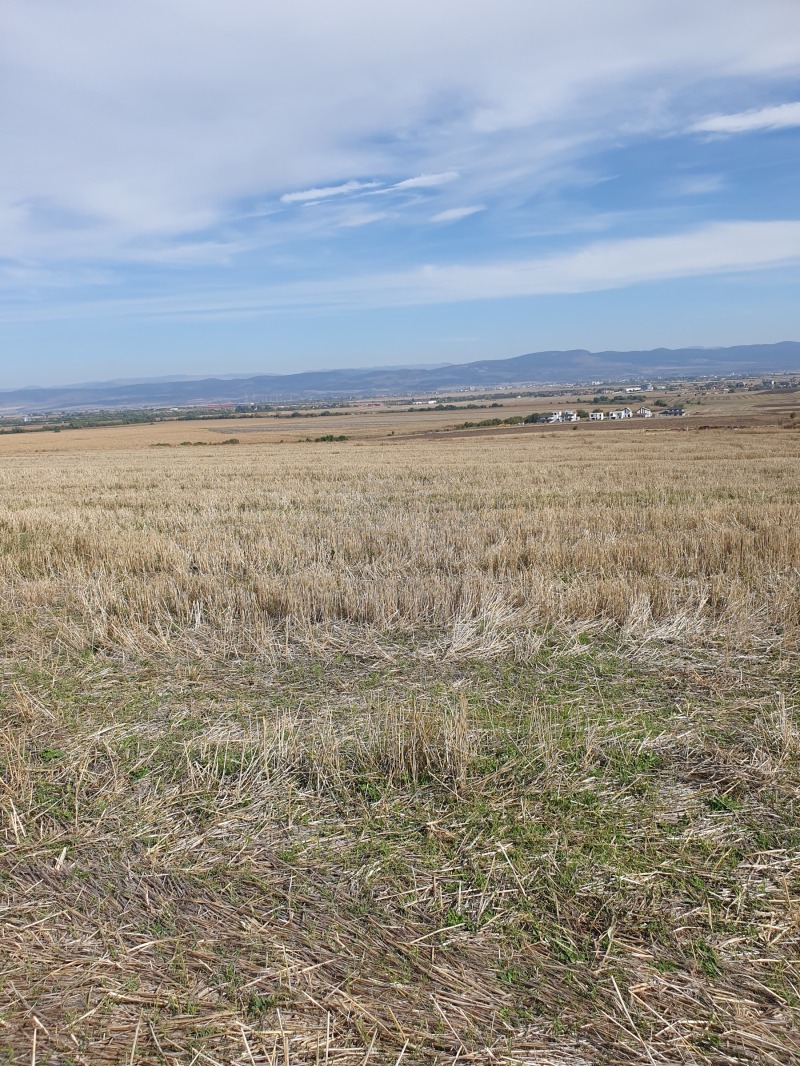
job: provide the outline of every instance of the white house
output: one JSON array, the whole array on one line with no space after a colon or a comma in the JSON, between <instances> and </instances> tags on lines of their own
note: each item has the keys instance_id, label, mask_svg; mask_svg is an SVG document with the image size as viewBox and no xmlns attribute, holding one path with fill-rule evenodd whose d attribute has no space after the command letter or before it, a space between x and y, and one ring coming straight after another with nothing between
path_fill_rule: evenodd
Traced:
<instances>
[{"instance_id":1,"label":"white house","mask_svg":"<svg viewBox=\"0 0 800 1066\"><path fill-rule=\"evenodd\" d=\"M636 413L637 417L649 418L654 416L652 410L644 406L639 408Z\"/></svg>"},{"instance_id":2,"label":"white house","mask_svg":"<svg viewBox=\"0 0 800 1066\"><path fill-rule=\"evenodd\" d=\"M546 420L550 423L558 423L562 422L563 418L563 412L559 411L556 411L551 413Z\"/></svg>"},{"instance_id":3,"label":"white house","mask_svg":"<svg viewBox=\"0 0 800 1066\"><path fill-rule=\"evenodd\" d=\"M601 411L592 411L589 416L590 420L599 421L604 420L604 413Z\"/></svg>"},{"instance_id":4,"label":"white house","mask_svg":"<svg viewBox=\"0 0 800 1066\"><path fill-rule=\"evenodd\" d=\"M562 414L562 421L567 422L576 422L579 420L576 412L572 411L563 411Z\"/></svg>"},{"instance_id":5,"label":"white house","mask_svg":"<svg viewBox=\"0 0 800 1066\"><path fill-rule=\"evenodd\" d=\"M630 418L634 415L630 408L626 407L620 410L610 412L608 418L616 420Z\"/></svg>"}]
</instances>

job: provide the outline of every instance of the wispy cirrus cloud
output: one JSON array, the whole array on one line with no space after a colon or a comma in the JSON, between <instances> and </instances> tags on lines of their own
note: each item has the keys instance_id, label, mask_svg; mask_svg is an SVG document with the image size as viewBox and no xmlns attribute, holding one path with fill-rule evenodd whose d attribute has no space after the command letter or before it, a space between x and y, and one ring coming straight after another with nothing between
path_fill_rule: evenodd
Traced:
<instances>
[{"instance_id":1,"label":"wispy cirrus cloud","mask_svg":"<svg viewBox=\"0 0 800 1066\"><path fill-rule=\"evenodd\" d=\"M357 228L375 223L383 220L390 216L385 212L364 212L346 216L339 222L339 226L345 228Z\"/></svg>"},{"instance_id":2,"label":"wispy cirrus cloud","mask_svg":"<svg viewBox=\"0 0 800 1066\"><path fill-rule=\"evenodd\" d=\"M800 219L774 221L744 221L711 223L678 233L593 242L575 250L527 259L509 259L471 264L426 265L399 272L336 279L330 282L302 283L262 294L263 306L275 308L299 303L361 307L398 306L600 291L672 279L757 271L800 263Z\"/></svg>"},{"instance_id":3,"label":"wispy cirrus cloud","mask_svg":"<svg viewBox=\"0 0 800 1066\"><path fill-rule=\"evenodd\" d=\"M430 266L418 272L420 299L428 292L442 298L463 300L585 292L624 287L662 280L758 270L800 263L800 220L765 221L746 221L713 223L682 232L664 235L593 242L577 250L542 257L462 266Z\"/></svg>"},{"instance_id":4,"label":"wispy cirrus cloud","mask_svg":"<svg viewBox=\"0 0 800 1066\"><path fill-rule=\"evenodd\" d=\"M693 132L717 134L731 134L783 129L800 126L800 102L791 102L783 104L729 114L711 115L693 124L689 129Z\"/></svg>"},{"instance_id":5,"label":"wispy cirrus cloud","mask_svg":"<svg viewBox=\"0 0 800 1066\"><path fill-rule=\"evenodd\" d=\"M443 173L423 174L400 181L391 186L391 190L433 188L448 184L458 179L461 175L456 171L441 172Z\"/></svg>"},{"instance_id":6,"label":"wispy cirrus cloud","mask_svg":"<svg viewBox=\"0 0 800 1066\"><path fill-rule=\"evenodd\" d=\"M432 216L431 221L435 223L440 223L455 222L481 212L486 209L484 204L473 205L456 207L444 210Z\"/></svg>"},{"instance_id":7,"label":"wispy cirrus cloud","mask_svg":"<svg viewBox=\"0 0 800 1066\"><path fill-rule=\"evenodd\" d=\"M375 189L381 184L375 181L364 182L352 180L338 185L297 191L284 194L280 197L281 201L286 204L318 201L334 197L342 196L368 189Z\"/></svg>"},{"instance_id":8,"label":"wispy cirrus cloud","mask_svg":"<svg viewBox=\"0 0 800 1066\"><path fill-rule=\"evenodd\" d=\"M221 288L138 299L66 304L49 309L50 318L81 318L103 313L133 317L245 318L255 315L311 308L367 309L441 304L523 297L538 297L609 290L674 279L731 274L800 265L800 219L774 221L717 222L674 234L593 242L578 249L546 256L465 264L426 264L399 271L356 275L237 290ZM41 310L31 308L12 311L12 319L41 316Z\"/></svg>"},{"instance_id":9,"label":"wispy cirrus cloud","mask_svg":"<svg viewBox=\"0 0 800 1066\"><path fill-rule=\"evenodd\" d=\"M703 196L719 192L726 187L726 180L724 174L700 174L680 176L666 184L666 190L669 194L682 197L690 197Z\"/></svg>"}]
</instances>

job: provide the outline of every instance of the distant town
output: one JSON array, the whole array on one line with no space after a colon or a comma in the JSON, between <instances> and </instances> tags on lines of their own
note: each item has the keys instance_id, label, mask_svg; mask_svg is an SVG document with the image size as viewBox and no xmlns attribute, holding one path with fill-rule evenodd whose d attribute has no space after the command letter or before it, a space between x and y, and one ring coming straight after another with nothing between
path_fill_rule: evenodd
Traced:
<instances>
[{"instance_id":1,"label":"distant town","mask_svg":"<svg viewBox=\"0 0 800 1066\"><path fill-rule=\"evenodd\" d=\"M0 434L31 432L59 432L73 429L183 421L268 419L291 420L330 418L372 409L422 415L427 412L476 411L513 406L516 410L505 417L493 415L478 421L466 421L453 428L466 429L525 423L553 424L685 417L688 405L699 405L726 394L775 393L787 394L800 389L800 372L774 377L687 377L641 381L602 381L538 384L505 382L486 388L471 386L421 396L403 395L380 397L355 396L278 402L211 402L181 405L116 407L90 406L77 410L6 411L0 414ZM573 400L569 407L560 406L518 415L520 401L527 400Z\"/></svg>"}]
</instances>

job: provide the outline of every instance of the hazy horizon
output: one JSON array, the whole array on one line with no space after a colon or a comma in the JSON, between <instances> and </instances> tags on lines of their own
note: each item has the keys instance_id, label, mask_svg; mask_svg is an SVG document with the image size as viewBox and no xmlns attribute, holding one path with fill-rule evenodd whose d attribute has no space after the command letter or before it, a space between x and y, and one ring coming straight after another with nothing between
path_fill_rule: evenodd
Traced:
<instances>
[{"instance_id":1,"label":"hazy horizon","mask_svg":"<svg viewBox=\"0 0 800 1066\"><path fill-rule=\"evenodd\" d=\"M432 371L469 366L475 363L491 363L506 364L515 360L556 354L566 356L581 352L591 356L622 356L664 353L677 356L684 352L724 353L751 346L690 345L678 348L657 345L649 348L620 350L555 349L501 356L482 360L458 360L436 363L377 364L366 366L312 367L280 373L265 371L207 373L203 374L166 374L140 377L102 378L89 381L67 380L7 387L0 384L0 396L32 389L51 392L61 389L93 389L190 383L212 380L239 382L264 377L276 379L276 383L286 376L324 374L405 371ZM717 367L700 370L687 364L681 369L649 373L651 377L679 377L684 374L691 376L707 374L720 377L767 372L769 361L753 359L751 371L736 365L722 354ZM800 373L800 341L786 340L753 347L770 348L793 344L798 349L790 364L782 362L780 353L775 352L775 362L768 367L774 372ZM596 365L591 373L609 373L609 381L613 381L615 372L620 381L627 376L611 362L604 370ZM648 376L647 368L642 366L640 371L631 372L633 376ZM573 376L564 378L562 382L584 380ZM333 397L338 394L334 388L329 394ZM537 380L537 384L544 384L544 379ZM449 386L434 386L441 389Z\"/></svg>"}]
</instances>

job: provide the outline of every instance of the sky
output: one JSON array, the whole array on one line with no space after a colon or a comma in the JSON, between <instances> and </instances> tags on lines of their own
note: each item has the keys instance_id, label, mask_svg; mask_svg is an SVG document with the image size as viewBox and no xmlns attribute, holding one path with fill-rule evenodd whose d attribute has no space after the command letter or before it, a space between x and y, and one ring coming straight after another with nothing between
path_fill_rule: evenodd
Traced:
<instances>
[{"instance_id":1,"label":"sky","mask_svg":"<svg viewBox=\"0 0 800 1066\"><path fill-rule=\"evenodd\" d=\"M3 0L0 10L0 387L185 374L287 372L328 367L458 362L560 348L621 349L773 342L800 338L800 5L797 0L415 0L393 5L357 0L293 0L292 5L243 0Z\"/></svg>"}]
</instances>

